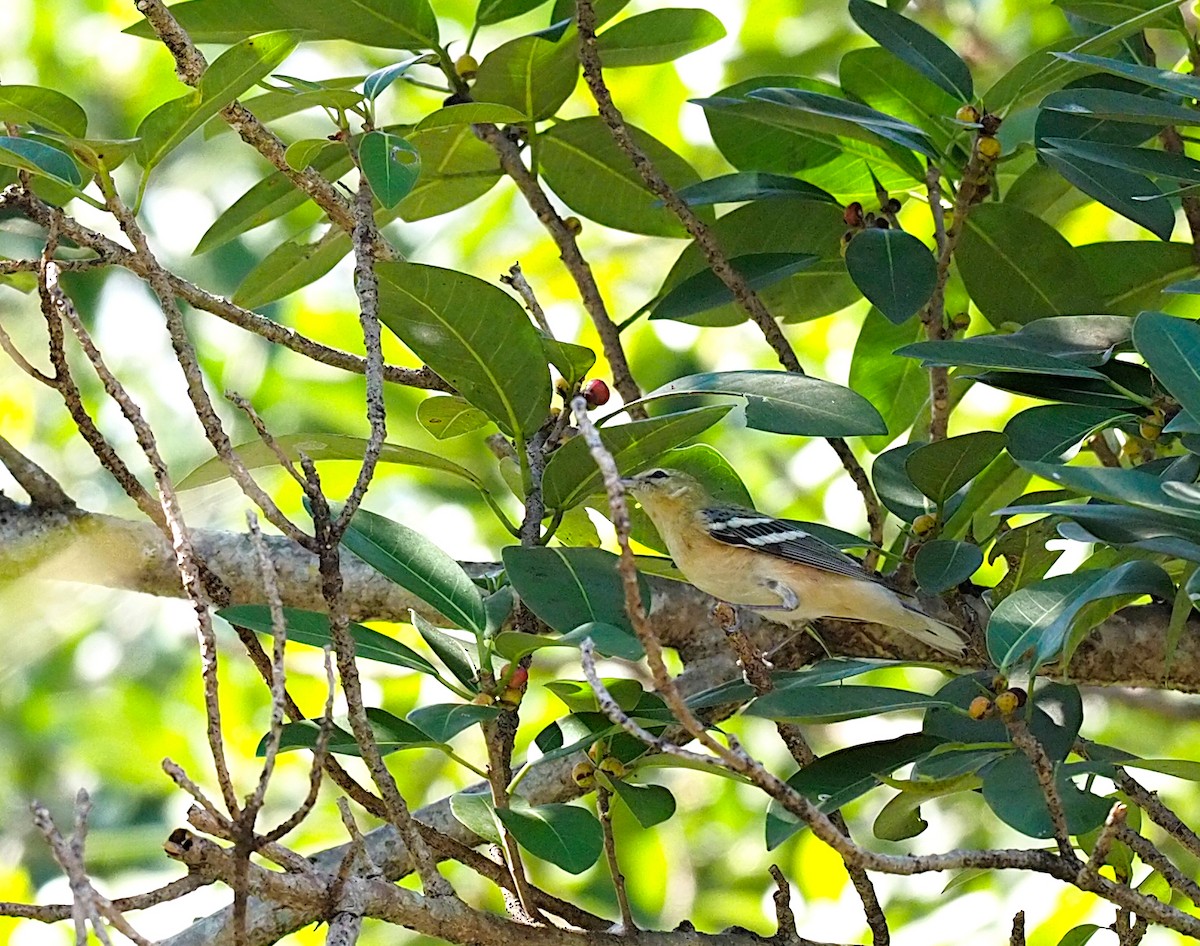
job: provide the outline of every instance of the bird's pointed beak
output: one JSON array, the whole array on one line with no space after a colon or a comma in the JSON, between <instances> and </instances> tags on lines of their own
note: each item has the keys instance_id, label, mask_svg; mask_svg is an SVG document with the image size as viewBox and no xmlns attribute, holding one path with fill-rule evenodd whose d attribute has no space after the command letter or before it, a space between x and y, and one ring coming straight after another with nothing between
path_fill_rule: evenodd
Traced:
<instances>
[{"instance_id":1,"label":"bird's pointed beak","mask_svg":"<svg viewBox=\"0 0 1200 946\"><path fill-rule=\"evenodd\" d=\"M619 481L624 490L629 491L637 485L637 481L636 478L630 477L622 477Z\"/></svg>"}]
</instances>

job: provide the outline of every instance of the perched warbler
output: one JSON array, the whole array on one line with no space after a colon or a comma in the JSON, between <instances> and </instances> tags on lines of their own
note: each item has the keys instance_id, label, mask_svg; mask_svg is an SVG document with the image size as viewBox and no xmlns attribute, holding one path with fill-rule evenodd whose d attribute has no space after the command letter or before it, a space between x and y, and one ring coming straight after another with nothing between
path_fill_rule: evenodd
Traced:
<instances>
[{"instance_id":1,"label":"perched warbler","mask_svg":"<svg viewBox=\"0 0 1200 946\"><path fill-rule=\"evenodd\" d=\"M883 585L875 575L863 569L859 562L803 530L799 522L767 516L753 509L717 503L694 477L676 470L655 468L621 481L653 521L678 569L699 589L734 606L744 607L787 625L802 625L817 618L830 617L882 624L899 629L931 647L957 656L965 647L960 631L917 610L915 604Z\"/></svg>"}]
</instances>

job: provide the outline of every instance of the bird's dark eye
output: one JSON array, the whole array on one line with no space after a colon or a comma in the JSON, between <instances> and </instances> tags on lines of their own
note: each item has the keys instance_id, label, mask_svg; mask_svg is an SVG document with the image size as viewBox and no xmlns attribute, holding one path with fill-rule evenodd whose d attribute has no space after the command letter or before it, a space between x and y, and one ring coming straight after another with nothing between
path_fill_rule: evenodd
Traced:
<instances>
[{"instance_id":1,"label":"bird's dark eye","mask_svg":"<svg viewBox=\"0 0 1200 946\"><path fill-rule=\"evenodd\" d=\"M656 469L646 474L646 478L650 480L662 480L668 478L669 474L665 471L660 469Z\"/></svg>"}]
</instances>

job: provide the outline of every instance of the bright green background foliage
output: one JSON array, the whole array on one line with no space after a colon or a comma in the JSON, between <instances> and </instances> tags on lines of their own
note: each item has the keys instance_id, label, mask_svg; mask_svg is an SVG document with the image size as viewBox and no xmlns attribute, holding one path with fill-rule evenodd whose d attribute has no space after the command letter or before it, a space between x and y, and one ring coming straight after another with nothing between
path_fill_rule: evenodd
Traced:
<instances>
[{"instance_id":1,"label":"bright green background foliage","mask_svg":"<svg viewBox=\"0 0 1200 946\"><path fill-rule=\"evenodd\" d=\"M1120 601L1176 597L1186 615L1200 553L1197 498L1200 330L1172 315L1194 314L1191 253L1177 197L1200 182L1200 163L1155 146L1163 127L1196 125L1200 82L1170 69L1191 41L1175 8L1144 3L959 3L902 20L865 1L719 3L711 13L602 2L601 53L615 99L663 175L695 208L786 329L811 374L857 391L784 376L669 211L656 205L609 136L578 78L574 26L537 37L569 4L414 2L389 23L323 3L292 23L249 4L194 0L180 14L213 63L196 91L180 84L161 45L123 33L130 11L116 3L19 3L0 57L0 119L46 133L0 140L0 172L32 171L45 199L64 204L98 166L110 170L172 270L325 343L360 348L348 241L213 116L236 95L289 142L288 162L338 179L352 163L328 135L369 115L379 129L353 141L379 200L377 219L408 260L379 265L388 361L434 367L463 398L389 387L391 443L366 507L404 526L362 515L348 545L465 628L482 635L494 616L451 559L500 560L540 618L562 633L588 620L606 652L636 658L591 512L599 481L579 442L564 447L546 470L547 501L562 514L556 544L537 553L515 549L499 515L518 519L522 471L493 459L482 438L497 429L520 442L541 427L552 400L549 364L572 382L608 372L556 250L467 121L525 125L529 160L562 205L583 220L581 241L645 392L687 377L642 426L613 424L607 437L629 471L697 438L723 452L695 446L667 456L774 512L864 533L860 499L819 436L851 436L890 515L889 543L930 510L942 523L914 563L924 589L945 592L969 577L996 590L987 647L996 665L1015 675L1052 660ZM0 899L64 896L55 870L27 828L22 806L36 796L61 813L79 783L96 799L88 865L113 888L141 886L184 802L155 771L163 755L205 773L202 710L186 608L101 590L17 581L0 586L5 642L0 684ZM862 937L860 914L834 855L765 807L762 797L723 779L675 770L654 777L675 795L620 785L617 827L636 914L653 925L768 929L766 863L779 861L802 894L801 933L829 940ZM806 678L731 724L782 774L791 770L763 717L810 721L818 752L888 740L792 780L798 789L820 794L855 765L872 774L880 757L936 778L979 772L926 810L928 847L1008 844L1015 832L1046 836L1015 755L979 749L966 770L929 755L939 742L1002 742L1004 733L964 729L960 709L976 691L927 669L870 669L856 691L811 687L850 673ZM468 784L481 760L468 654L435 627L357 628L377 727L407 798L419 805ZM176 477L192 469L184 505L191 524L240 530L244 501L213 472L146 291L120 272L63 278L113 366L147 408ZM190 321L212 389L243 393L287 444L328 462L361 452L363 383L197 313ZM889 917L906 940L935 943L1004 936L997 918L1027 909L1031 944L1053 943L1089 916L1090 902L1035 878L967 878L939 897L945 878L881 882ZM965 223L946 293L946 314L969 313L968 335L927 342L917 316L937 287L930 214L921 199L927 158L960 187L978 129L953 117L968 102L1002 115L998 162L984 162L986 197ZM1065 758L1073 730L1149 758L1194 759L1196 734L1161 722L1188 704L1167 697L1144 704L1049 686L1033 728ZM5 362L0 365L0 431L55 473L86 509L135 514L100 473L55 401ZM505 823L533 852L536 879L611 914L612 890L589 842L556 850L518 810ZM266 697L226 633L225 720L238 774L248 777L267 717ZM542 684L579 675L572 650L539 649L517 751L578 703L570 686ZM882 850L915 833L911 810L876 791L845 809L862 836L874 825ZM40 319L25 276L0 289L0 318L20 348L37 351ZM954 366L952 439L925 447L927 366ZM445 107L433 51L458 56L468 41L480 62L471 103ZM543 340L495 279L519 258L562 344ZM839 252L852 201L877 209L876 182L900 201L899 229L863 229ZM1125 456L1123 469L1063 464L1081 441L1098 433ZM292 689L305 706L321 702L317 650L296 648ZM306 789L302 754L285 757L271 805L287 811ZM0 232L5 257L36 257L41 234L11 218ZM328 806L292 840L313 849L340 837ZM578 602L536 594L570 572L595 593ZM1001 540L995 510L1052 487L1019 508L1054 520L1019 519ZM594 824L579 807L540 813L582 839ZM1080 794L1072 827L1092 828L1109 804ZM287 510L300 513L299 492L276 472L262 475ZM1163 779L1165 795L1194 817L1193 782ZM321 619L291 615L296 642L321 642ZM331 496L349 488L348 463L321 466ZM1076 539L1051 580L1045 539ZM509 660L544 642L510 637L494 645ZM77 197L68 210L101 227L101 215ZM701 408L697 392L721 393L724 406ZM409 528L439 540L424 552Z\"/></svg>"}]
</instances>

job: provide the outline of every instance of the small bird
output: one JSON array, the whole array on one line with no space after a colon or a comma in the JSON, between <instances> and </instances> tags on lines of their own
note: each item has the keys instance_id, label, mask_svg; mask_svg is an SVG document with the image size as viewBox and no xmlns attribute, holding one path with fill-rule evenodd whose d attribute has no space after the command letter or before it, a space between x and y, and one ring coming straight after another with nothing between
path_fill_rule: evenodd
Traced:
<instances>
[{"instance_id":1,"label":"small bird","mask_svg":"<svg viewBox=\"0 0 1200 946\"><path fill-rule=\"evenodd\" d=\"M960 631L917 610L915 604L885 586L856 560L806 532L797 521L775 518L746 507L718 504L695 478L678 470L654 468L622 481L654 523L677 567L694 586L718 599L788 625L803 625L822 616L882 624L901 630L933 648L958 656L966 648Z\"/></svg>"}]
</instances>

